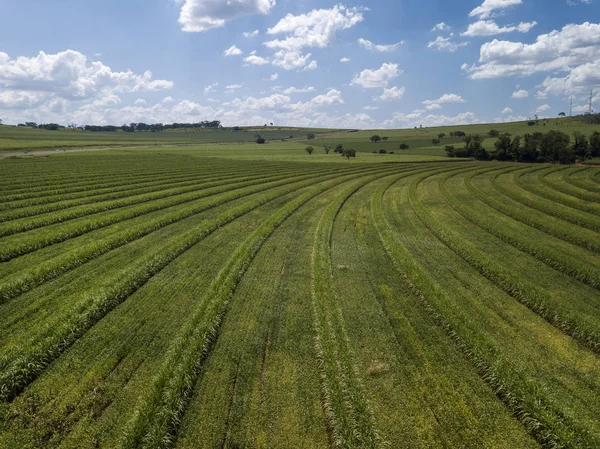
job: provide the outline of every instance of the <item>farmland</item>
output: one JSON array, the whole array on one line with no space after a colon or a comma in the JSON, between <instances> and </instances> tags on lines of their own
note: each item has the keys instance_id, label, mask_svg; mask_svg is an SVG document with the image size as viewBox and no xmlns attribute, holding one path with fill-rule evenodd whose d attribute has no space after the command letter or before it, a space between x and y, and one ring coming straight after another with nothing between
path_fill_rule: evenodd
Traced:
<instances>
[{"instance_id":1,"label":"farmland","mask_svg":"<svg viewBox=\"0 0 600 449\"><path fill-rule=\"evenodd\" d=\"M407 138L413 150L400 154L372 154L369 132L316 131L316 139L264 144L221 142L176 141L185 133L162 133L165 144L190 146L152 147L139 136L139 148L0 159L0 447L5 448L489 448L598 448L600 440L600 167L451 160L427 144L440 129L389 131L391 149ZM350 161L321 149L342 142L360 152ZM111 142L73 140L73 146L107 145ZM498 125L499 130L518 133L524 124ZM313 157L303 152L308 142L318 150ZM558 126L592 128L564 121ZM4 145L8 148L27 149L29 144ZM56 148L42 143L31 148Z\"/></svg>"}]
</instances>

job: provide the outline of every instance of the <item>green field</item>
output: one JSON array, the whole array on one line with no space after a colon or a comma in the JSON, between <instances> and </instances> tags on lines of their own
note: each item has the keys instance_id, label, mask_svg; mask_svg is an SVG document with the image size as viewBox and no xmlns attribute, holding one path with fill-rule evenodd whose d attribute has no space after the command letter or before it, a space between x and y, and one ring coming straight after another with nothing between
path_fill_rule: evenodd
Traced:
<instances>
[{"instance_id":1,"label":"green field","mask_svg":"<svg viewBox=\"0 0 600 449\"><path fill-rule=\"evenodd\" d=\"M371 132L319 131L315 140L240 144L228 140L234 131L207 132L204 141L169 142L184 133L158 133L162 144L194 143L190 146L158 147L144 140L113 143L146 147L0 158L0 448L505 448L600 448L600 167L450 160L426 142L441 129L387 131L388 143L370 144ZM1 136L2 148L56 148L43 130L40 140ZM512 133L527 132L525 124L455 126L466 132L487 132L491 127ZM323 146L341 143L360 152L354 160L323 152ZM395 148L405 140L412 150L391 154L371 154L371 148ZM590 126L563 121L553 126L590 131ZM79 141L74 137L73 146L108 145L109 140ZM308 143L317 149L311 157L303 150Z\"/></svg>"},{"instance_id":2,"label":"green field","mask_svg":"<svg viewBox=\"0 0 600 449\"><path fill-rule=\"evenodd\" d=\"M444 145L464 146L463 139L450 137L450 133L456 131L486 136L491 129L516 136L536 132L561 131L572 136L574 132L580 132L588 136L600 129L600 125L587 124L582 117L540 120L536 126L531 127L525 122L421 128L397 130L346 130L281 127L243 127L237 132L233 128L213 129L173 129L161 132L95 132L65 129L55 131L9 126L0 126L0 155L27 152L31 154L41 150L79 148L150 147L191 146L211 155L224 156L217 144L233 148L233 158L241 154L234 145L253 143L258 135L265 138L270 148L263 150L270 158L273 154L273 147L280 149L304 149L308 144L316 148L316 154L321 154L325 146L335 147L338 143L362 153L373 153L382 149L400 155L404 159L419 160L446 157ZM372 143L369 138L375 134L390 138L384 142ZM483 142L486 149L492 150L496 139L487 137ZM433 146L432 141L441 133L446 134L439 145ZM403 142L409 145L408 151L398 149ZM316 139L308 140L308 134L314 134Z\"/></svg>"},{"instance_id":3,"label":"green field","mask_svg":"<svg viewBox=\"0 0 600 449\"><path fill-rule=\"evenodd\" d=\"M21 150L59 149L69 148L98 147L143 146L180 145L206 144L228 142L246 143L255 141L258 134L268 140L281 140L291 136L293 140L303 139L310 133L317 135L340 131L336 130L285 127L244 127L234 132L232 128L214 129L203 129L169 130L161 132L153 132L147 131L131 133L121 131L111 132L95 132L69 129L65 128L55 131L23 127L7 126L0 126L0 153Z\"/></svg>"}]
</instances>

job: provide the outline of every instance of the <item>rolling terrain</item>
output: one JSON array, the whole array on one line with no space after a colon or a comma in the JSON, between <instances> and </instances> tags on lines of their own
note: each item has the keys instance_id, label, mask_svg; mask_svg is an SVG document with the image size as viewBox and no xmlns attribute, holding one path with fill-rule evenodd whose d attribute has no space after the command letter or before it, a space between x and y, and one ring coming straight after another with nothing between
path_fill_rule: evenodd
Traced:
<instances>
[{"instance_id":1,"label":"rolling terrain","mask_svg":"<svg viewBox=\"0 0 600 449\"><path fill-rule=\"evenodd\" d=\"M600 448L600 167L448 160L435 148L401 154L372 154L368 149L408 141L416 149L427 130L390 131L388 143L370 144L371 131L331 135L331 129L309 141L124 149L2 159L0 163L0 447L13 448L286 448ZM339 143L360 150L355 160L322 151L322 146ZM520 124L493 126L515 134ZM319 151L312 157L303 152L307 142Z\"/></svg>"}]
</instances>

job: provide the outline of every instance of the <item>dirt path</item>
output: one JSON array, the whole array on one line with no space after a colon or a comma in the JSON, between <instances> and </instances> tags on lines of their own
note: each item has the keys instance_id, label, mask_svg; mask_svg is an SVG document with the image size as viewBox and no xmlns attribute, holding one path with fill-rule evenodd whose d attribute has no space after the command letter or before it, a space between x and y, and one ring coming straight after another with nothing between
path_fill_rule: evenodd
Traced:
<instances>
[{"instance_id":1,"label":"dirt path","mask_svg":"<svg viewBox=\"0 0 600 449\"><path fill-rule=\"evenodd\" d=\"M168 145L147 145L125 146L97 147L89 147L65 149L53 149L31 150L23 150L7 153L0 153L0 159L12 157L26 157L45 156L53 154L98 151L120 150L149 148L158 148L181 147L194 145L198 144L170 144Z\"/></svg>"}]
</instances>

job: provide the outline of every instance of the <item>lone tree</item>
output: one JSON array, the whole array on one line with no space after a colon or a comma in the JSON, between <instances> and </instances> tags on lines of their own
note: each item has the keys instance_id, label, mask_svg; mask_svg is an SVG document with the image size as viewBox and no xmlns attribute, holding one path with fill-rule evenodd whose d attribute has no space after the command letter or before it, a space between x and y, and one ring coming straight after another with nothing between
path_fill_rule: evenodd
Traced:
<instances>
[{"instance_id":1,"label":"lone tree","mask_svg":"<svg viewBox=\"0 0 600 449\"><path fill-rule=\"evenodd\" d=\"M432 138L432 143L435 147L436 146L440 144L440 139L435 138L433 140Z\"/></svg>"},{"instance_id":2,"label":"lone tree","mask_svg":"<svg viewBox=\"0 0 600 449\"><path fill-rule=\"evenodd\" d=\"M316 137L314 133L311 133L307 134L307 139L310 140L315 139L315 137Z\"/></svg>"},{"instance_id":3,"label":"lone tree","mask_svg":"<svg viewBox=\"0 0 600 449\"><path fill-rule=\"evenodd\" d=\"M382 141L386 142L389 138L388 136L385 136L381 138L382 140Z\"/></svg>"},{"instance_id":4,"label":"lone tree","mask_svg":"<svg viewBox=\"0 0 600 449\"><path fill-rule=\"evenodd\" d=\"M343 145L344 144L337 144L335 149L335 153L339 153L342 154L344 150Z\"/></svg>"},{"instance_id":5,"label":"lone tree","mask_svg":"<svg viewBox=\"0 0 600 449\"><path fill-rule=\"evenodd\" d=\"M314 148L311 146L307 146L309 147L306 147L305 151L310 155L312 155L314 151Z\"/></svg>"},{"instance_id":6,"label":"lone tree","mask_svg":"<svg viewBox=\"0 0 600 449\"><path fill-rule=\"evenodd\" d=\"M356 151L353 149L346 149L341 153L342 157L346 157L348 159L357 157L356 156Z\"/></svg>"},{"instance_id":7,"label":"lone tree","mask_svg":"<svg viewBox=\"0 0 600 449\"><path fill-rule=\"evenodd\" d=\"M409 145L407 143L403 143L399 145L399 149L402 150L407 150L409 149Z\"/></svg>"},{"instance_id":8,"label":"lone tree","mask_svg":"<svg viewBox=\"0 0 600 449\"><path fill-rule=\"evenodd\" d=\"M445 148L445 150L447 154L447 156L451 157L455 157L455 150L454 146L450 145L446 145Z\"/></svg>"},{"instance_id":9,"label":"lone tree","mask_svg":"<svg viewBox=\"0 0 600 449\"><path fill-rule=\"evenodd\" d=\"M257 135L256 138L256 143L259 144L263 144L267 141L259 135Z\"/></svg>"},{"instance_id":10,"label":"lone tree","mask_svg":"<svg viewBox=\"0 0 600 449\"><path fill-rule=\"evenodd\" d=\"M488 134L490 137L494 138L499 136L500 135L499 131L495 129L491 129Z\"/></svg>"},{"instance_id":11,"label":"lone tree","mask_svg":"<svg viewBox=\"0 0 600 449\"><path fill-rule=\"evenodd\" d=\"M438 138L439 140L443 140L443 138L447 135L444 133L440 133L439 135L438 133Z\"/></svg>"},{"instance_id":12,"label":"lone tree","mask_svg":"<svg viewBox=\"0 0 600 449\"><path fill-rule=\"evenodd\" d=\"M566 117L566 116L565 112L561 112L557 115L560 117Z\"/></svg>"},{"instance_id":13,"label":"lone tree","mask_svg":"<svg viewBox=\"0 0 600 449\"><path fill-rule=\"evenodd\" d=\"M380 141L381 139L382 138L378 135L373 135L370 139L372 143L376 143Z\"/></svg>"},{"instance_id":14,"label":"lone tree","mask_svg":"<svg viewBox=\"0 0 600 449\"><path fill-rule=\"evenodd\" d=\"M327 154L329 154L331 150L331 147L327 146L326 147L325 145L324 150L326 153Z\"/></svg>"}]
</instances>

